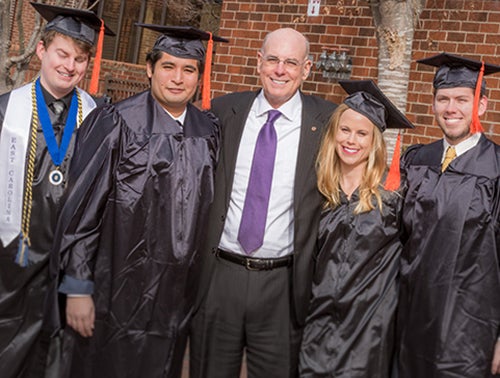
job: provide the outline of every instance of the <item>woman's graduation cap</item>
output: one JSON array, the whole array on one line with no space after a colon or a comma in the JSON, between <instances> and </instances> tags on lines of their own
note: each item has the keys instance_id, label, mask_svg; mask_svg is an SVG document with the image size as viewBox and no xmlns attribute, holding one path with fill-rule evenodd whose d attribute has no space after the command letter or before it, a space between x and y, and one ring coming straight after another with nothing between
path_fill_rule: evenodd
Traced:
<instances>
[{"instance_id":1,"label":"woman's graduation cap","mask_svg":"<svg viewBox=\"0 0 500 378\"><path fill-rule=\"evenodd\" d=\"M382 132L389 128L393 129L410 128L414 128L414 126L406 117L384 94L372 80L342 80L338 82L349 95L343 102L350 108L359 113L365 116ZM400 158L400 134L398 134L392 161L389 172L386 179L385 186L385 190L395 190L399 188L400 182L399 162Z\"/></svg>"},{"instance_id":2,"label":"woman's graduation cap","mask_svg":"<svg viewBox=\"0 0 500 378\"><path fill-rule=\"evenodd\" d=\"M343 102L355 111L360 113L369 119L383 132L387 128L414 128L414 126L406 117L384 94L372 80L340 80L339 83L342 87L349 95Z\"/></svg>"},{"instance_id":3,"label":"woman's graduation cap","mask_svg":"<svg viewBox=\"0 0 500 378\"><path fill-rule=\"evenodd\" d=\"M64 7L39 3L31 2L31 4L35 9L47 22L45 27L45 31L54 30L61 34L66 35L74 39L82 41L92 46L97 43L96 54L94 60L94 65L88 93L94 94L97 92L97 88L100 69L100 63L101 59L104 34L112 36L116 34L106 26L103 21L92 12L87 10Z\"/></svg>"},{"instance_id":4,"label":"woman's graduation cap","mask_svg":"<svg viewBox=\"0 0 500 378\"><path fill-rule=\"evenodd\" d=\"M428 58L418 60L416 62L432 66L438 67L433 82L434 89L465 87L473 89L475 95L474 99L473 118L471 129L472 133L483 131L479 118L478 113L479 98L485 93L486 84L482 76L500 72L500 66L491 64L454 55L443 52Z\"/></svg>"},{"instance_id":5,"label":"woman's graduation cap","mask_svg":"<svg viewBox=\"0 0 500 378\"><path fill-rule=\"evenodd\" d=\"M229 42L227 39L217 36L212 35L212 33L203 31L189 26L166 26L150 24L136 23L137 26L143 27L157 32L162 33L157 39L152 50L159 50L180 58L189 59L195 59L199 61L201 66L204 66L202 86L202 108L206 110L210 109L210 87L211 67L213 48L213 41L220 42ZM202 41L208 41L206 50Z\"/></svg>"}]
</instances>

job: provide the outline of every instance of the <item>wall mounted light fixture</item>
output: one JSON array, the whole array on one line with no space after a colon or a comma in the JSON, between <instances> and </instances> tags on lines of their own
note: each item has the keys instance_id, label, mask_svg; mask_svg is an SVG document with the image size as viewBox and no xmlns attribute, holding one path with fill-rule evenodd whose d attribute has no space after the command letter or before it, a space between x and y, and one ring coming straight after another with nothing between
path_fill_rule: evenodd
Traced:
<instances>
[{"instance_id":1,"label":"wall mounted light fixture","mask_svg":"<svg viewBox=\"0 0 500 378\"><path fill-rule=\"evenodd\" d=\"M316 63L316 67L321 70L324 78L335 80L344 80L350 78L352 70L352 58L348 54L349 50L345 48L332 48L323 46L321 55Z\"/></svg>"}]
</instances>

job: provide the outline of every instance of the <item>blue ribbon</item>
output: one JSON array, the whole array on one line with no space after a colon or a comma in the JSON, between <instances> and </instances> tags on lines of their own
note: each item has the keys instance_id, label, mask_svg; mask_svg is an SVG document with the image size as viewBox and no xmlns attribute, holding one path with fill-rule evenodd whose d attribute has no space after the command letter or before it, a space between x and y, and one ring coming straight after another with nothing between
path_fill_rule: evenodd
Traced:
<instances>
[{"instance_id":1,"label":"blue ribbon","mask_svg":"<svg viewBox=\"0 0 500 378\"><path fill-rule=\"evenodd\" d=\"M36 98L38 114L49 153L55 166L58 167L63 161L70 143L76 124L76 117L78 109L78 102L75 88L72 98L71 103L62 136L60 146L57 142L48 111L48 108L45 102L41 88L40 79L37 79L36 84Z\"/></svg>"}]
</instances>

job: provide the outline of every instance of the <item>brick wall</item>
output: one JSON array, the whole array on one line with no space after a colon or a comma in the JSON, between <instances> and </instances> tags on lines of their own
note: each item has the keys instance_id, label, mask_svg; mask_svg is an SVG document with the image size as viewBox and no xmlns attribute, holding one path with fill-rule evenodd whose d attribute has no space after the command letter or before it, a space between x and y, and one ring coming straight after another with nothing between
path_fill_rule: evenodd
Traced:
<instances>
[{"instance_id":1,"label":"brick wall","mask_svg":"<svg viewBox=\"0 0 500 378\"><path fill-rule=\"evenodd\" d=\"M214 97L228 92L259 88L258 76L255 68L257 52L266 33L280 27L292 27L305 34L311 42L311 52L316 62L321 52L321 46L328 45L348 47L353 58L352 79L376 79L378 51L370 6L364 1L321 0L320 17L307 17L307 0L253 0L249 1L233 0L224 0L221 15L220 35L230 39L230 43L217 45L212 87ZM413 60L433 55L442 51L483 59L489 63L500 64L500 1L428 0L417 27L413 47ZM408 95L407 116L418 126L414 131L405 133L404 144L427 143L442 136L431 113L433 69L412 62ZM488 135L500 144L500 73L487 78L489 93L488 111L482 119L482 123ZM344 93L339 85L325 80L314 66L313 72L303 87L304 92L320 95L337 103L342 101Z\"/></svg>"},{"instance_id":2,"label":"brick wall","mask_svg":"<svg viewBox=\"0 0 500 378\"><path fill-rule=\"evenodd\" d=\"M280 27L292 27L304 33L311 42L311 55L317 61L323 45L347 47L353 59L352 79L376 79L378 51L370 6L363 0L322 0L319 17L307 17L307 0L223 0L221 22L219 34L230 39L229 44L216 44L216 56L214 62L212 87L213 97L229 92L259 88L258 76L255 68L257 52L266 33ZM455 0L428 0L417 27L413 47L414 60L444 51L483 59L490 63L500 64L500 1L490 0L477 1ZM435 122L431 112L433 69L412 62L408 95L407 114L417 127L414 131L405 133L403 144L426 143L441 137L441 133ZM482 121L487 134L500 144L500 73L487 78L489 93L488 110ZM313 66L313 72L303 87L304 92L319 95L338 103L344 98L344 92L336 83L324 80L321 73ZM101 75L101 92L106 74L116 78L147 82L144 66L103 60ZM33 12L29 5L25 5L25 16L28 25L33 23ZM90 67L87 77L81 85L86 89L92 67ZM34 71L38 70L38 59L34 57L32 67ZM13 39L18 38L15 31Z\"/></svg>"}]
</instances>

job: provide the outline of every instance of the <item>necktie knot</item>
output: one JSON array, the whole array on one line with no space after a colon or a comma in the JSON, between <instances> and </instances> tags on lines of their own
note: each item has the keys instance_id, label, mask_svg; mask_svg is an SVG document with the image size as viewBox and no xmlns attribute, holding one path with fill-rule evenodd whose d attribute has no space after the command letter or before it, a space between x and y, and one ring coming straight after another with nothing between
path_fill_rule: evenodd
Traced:
<instances>
[{"instance_id":1,"label":"necktie knot","mask_svg":"<svg viewBox=\"0 0 500 378\"><path fill-rule=\"evenodd\" d=\"M55 116L56 122L60 122L62 117L62 115L65 109L65 103L61 100L56 100L52 102L50 106Z\"/></svg>"},{"instance_id":2,"label":"necktie knot","mask_svg":"<svg viewBox=\"0 0 500 378\"><path fill-rule=\"evenodd\" d=\"M452 161L452 160L457 157L455 148L453 146L449 146L446 151L444 161L443 159L442 168L442 172L444 172Z\"/></svg>"},{"instance_id":3,"label":"necktie knot","mask_svg":"<svg viewBox=\"0 0 500 378\"><path fill-rule=\"evenodd\" d=\"M282 113L278 110L273 109L268 111L268 115L267 122L265 123L270 123L274 125L274 123L281 114Z\"/></svg>"},{"instance_id":4,"label":"necktie knot","mask_svg":"<svg viewBox=\"0 0 500 378\"><path fill-rule=\"evenodd\" d=\"M64 111L65 107L65 105L63 101L61 100L56 100L52 102L52 109L54 113L54 114L59 115Z\"/></svg>"}]
</instances>

